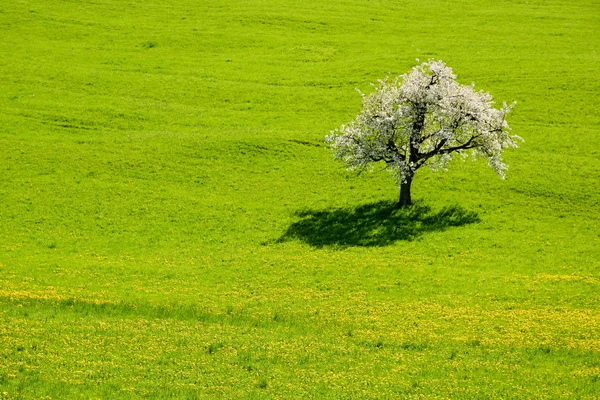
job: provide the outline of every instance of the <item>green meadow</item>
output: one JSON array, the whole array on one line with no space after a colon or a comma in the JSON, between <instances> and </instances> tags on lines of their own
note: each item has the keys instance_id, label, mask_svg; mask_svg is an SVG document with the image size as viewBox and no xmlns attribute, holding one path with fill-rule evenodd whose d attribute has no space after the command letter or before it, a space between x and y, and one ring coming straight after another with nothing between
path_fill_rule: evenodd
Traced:
<instances>
[{"instance_id":1,"label":"green meadow","mask_svg":"<svg viewBox=\"0 0 600 400\"><path fill-rule=\"evenodd\" d=\"M600 389L600 6L597 0L322 1L208 0L5 0L0 3L0 399L314 398L348 399L425 398L598 398ZM333 159L323 137L358 114L362 101L355 88L370 94L372 82L408 72L418 61L443 59L465 84L490 92L498 103L517 101L507 120L523 144L506 152L507 178L502 180L482 161L454 161L447 172L418 171L413 186L414 207L395 209L399 189L383 168L357 176Z\"/></svg>"}]
</instances>

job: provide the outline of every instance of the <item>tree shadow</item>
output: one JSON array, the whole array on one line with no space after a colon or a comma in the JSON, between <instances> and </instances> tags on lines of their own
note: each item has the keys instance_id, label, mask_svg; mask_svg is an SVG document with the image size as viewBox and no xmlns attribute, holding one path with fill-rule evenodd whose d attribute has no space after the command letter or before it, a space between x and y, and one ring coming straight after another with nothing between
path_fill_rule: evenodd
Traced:
<instances>
[{"instance_id":1,"label":"tree shadow","mask_svg":"<svg viewBox=\"0 0 600 400\"><path fill-rule=\"evenodd\" d=\"M472 211L468 211L457 205L446 207L437 212L432 212L431 207L417 203L409 207L398 209L395 202L381 201L356 207L327 210L304 210L296 213L300 220L291 224L286 231L276 242L283 242L293 240L299 240L317 248L328 246L337 247L352 247L356 246L367 247L385 246L401 240L412 241L429 232L442 231L450 227L456 227L481 221L478 214Z\"/></svg>"}]
</instances>

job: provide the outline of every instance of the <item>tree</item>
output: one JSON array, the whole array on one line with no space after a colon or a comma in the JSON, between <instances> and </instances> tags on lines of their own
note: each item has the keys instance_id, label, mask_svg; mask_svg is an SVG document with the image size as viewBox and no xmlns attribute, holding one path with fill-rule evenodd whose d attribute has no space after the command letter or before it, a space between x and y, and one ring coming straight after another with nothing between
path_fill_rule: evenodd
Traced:
<instances>
[{"instance_id":1,"label":"tree","mask_svg":"<svg viewBox=\"0 0 600 400\"><path fill-rule=\"evenodd\" d=\"M494 169L503 180L506 167L501 157L503 150L510 147L517 147L516 141L523 139L511 133L505 117L515 104L505 104L499 109L494 108L492 97L489 93L475 90L473 85L462 85L456 82L452 70L441 61L430 60L414 67L409 73L390 80L386 78L379 81L376 91L368 96L363 94L363 108L354 121L342 126L326 137L326 141L333 150L335 158L342 161L351 169L361 172L380 162L386 163L386 169L393 173L400 188L399 208L411 204L411 185L417 170L426 165L434 170L445 169L454 155L469 156L485 156L488 160L488 165Z\"/></svg>"}]
</instances>

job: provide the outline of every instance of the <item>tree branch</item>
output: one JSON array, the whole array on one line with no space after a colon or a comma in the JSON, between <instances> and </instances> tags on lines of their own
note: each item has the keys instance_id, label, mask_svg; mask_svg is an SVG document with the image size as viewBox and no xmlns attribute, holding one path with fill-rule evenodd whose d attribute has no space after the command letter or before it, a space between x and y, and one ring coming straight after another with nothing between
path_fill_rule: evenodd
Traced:
<instances>
[{"instance_id":1,"label":"tree branch","mask_svg":"<svg viewBox=\"0 0 600 400\"><path fill-rule=\"evenodd\" d=\"M439 154L448 154L455 151L468 149L472 148L476 146L475 144L471 145L474 139L478 138L481 135L475 135L470 138L467 142L461 145L445 149L439 151Z\"/></svg>"},{"instance_id":2,"label":"tree branch","mask_svg":"<svg viewBox=\"0 0 600 400\"><path fill-rule=\"evenodd\" d=\"M429 152L424 154L420 153L416 156L418 160L423 160L423 162L430 158L439 152L440 152L441 148L446 144L447 140L448 139L442 139L436 146L434 149Z\"/></svg>"}]
</instances>

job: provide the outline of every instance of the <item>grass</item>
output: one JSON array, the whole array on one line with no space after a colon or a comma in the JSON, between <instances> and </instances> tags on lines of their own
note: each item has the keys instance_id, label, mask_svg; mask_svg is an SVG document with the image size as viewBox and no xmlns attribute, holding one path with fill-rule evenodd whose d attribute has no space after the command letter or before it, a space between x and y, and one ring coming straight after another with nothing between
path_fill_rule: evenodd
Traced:
<instances>
[{"instance_id":1,"label":"grass","mask_svg":"<svg viewBox=\"0 0 600 400\"><path fill-rule=\"evenodd\" d=\"M596 1L359 2L167 1L126 2L49 0L44 2L8 0L0 3L0 398L495 398L596 398L600 390L600 234L600 166L598 54L600 14ZM509 119L515 133L526 139L521 148L507 153L508 179L501 182L483 162L454 163L447 173L419 172L413 185L414 209L396 211L390 206L398 194L391 177L381 172L354 177L335 162L323 143L324 135L356 115L361 101L354 88L369 92L371 81L407 72L416 60L441 57L459 76L458 80L491 92L498 101L519 102Z\"/></svg>"}]
</instances>

